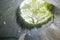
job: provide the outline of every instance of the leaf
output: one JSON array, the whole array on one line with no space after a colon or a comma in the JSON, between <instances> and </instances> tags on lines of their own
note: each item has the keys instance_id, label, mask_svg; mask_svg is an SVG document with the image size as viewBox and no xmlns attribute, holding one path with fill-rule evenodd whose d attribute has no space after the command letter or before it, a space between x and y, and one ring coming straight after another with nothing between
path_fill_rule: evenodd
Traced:
<instances>
[{"instance_id":1,"label":"leaf","mask_svg":"<svg viewBox=\"0 0 60 40\"><path fill-rule=\"evenodd\" d=\"M30 8L30 4L26 4L20 9L26 9Z\"/></svg>"},{"instance_id":2,"label":"leaf","mask_svg":"<svg viewBox=\"0 0 60 40\"><path fill-rule=\"evenodd\" d=\"M32 0L32 4L36 3L37 0Z\"/></svg>"}]
</instances>

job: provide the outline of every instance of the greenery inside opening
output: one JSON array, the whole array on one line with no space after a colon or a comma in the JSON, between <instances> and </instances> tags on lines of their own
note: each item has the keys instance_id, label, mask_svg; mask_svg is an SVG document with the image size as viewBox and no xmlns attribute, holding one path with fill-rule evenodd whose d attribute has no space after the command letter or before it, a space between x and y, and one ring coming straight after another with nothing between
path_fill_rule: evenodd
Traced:
<instances>
[{"instance_id":1,"label":"greenery inside opening","mask_svg":"<svg viewBox=\"0 0 60 40\"><path fill-rule=\"evenodd\" d=\"M20 23L22 27L31 28L36 27L40 27L44 24L46 23L53 18L53 12L52 14L51 10L53 6L45 1L46 0L25 0L21 3L20 8L20 16L21 20L20 18Z\"/></svg>"}]
</instances>

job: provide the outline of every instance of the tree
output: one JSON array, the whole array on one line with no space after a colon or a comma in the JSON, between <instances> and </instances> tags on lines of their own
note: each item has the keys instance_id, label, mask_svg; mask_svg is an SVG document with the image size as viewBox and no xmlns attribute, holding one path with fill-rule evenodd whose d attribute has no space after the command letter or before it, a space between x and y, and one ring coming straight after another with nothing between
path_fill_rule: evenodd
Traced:
<instances>
[{"instance_id":1,"label":"tree","mask_svg":"<svg viewBox=\"0 0 60 40\"><path fill-rule=\"evenodd\" d=\"M47 3L45 0L28 0L28 3L26 2L26 0L23 1L20 6L20 15L22 19L23 19L24 21L27 22L25 23L26 25L24 27L26 26L26 27L29 27L30 28L31 26L29 25L29 26L26 26L26 25L31 24L32 25L32 27L41 27L42 26L42 24L45 24L47 21L53 18L53 13L51 12L52 7L54 7L51 4ZM24 24L24 22L21 23ZM31 2L30 2L31 1ZM27 23L27 24L26 23Z\"/></svg>"}]
</instances>

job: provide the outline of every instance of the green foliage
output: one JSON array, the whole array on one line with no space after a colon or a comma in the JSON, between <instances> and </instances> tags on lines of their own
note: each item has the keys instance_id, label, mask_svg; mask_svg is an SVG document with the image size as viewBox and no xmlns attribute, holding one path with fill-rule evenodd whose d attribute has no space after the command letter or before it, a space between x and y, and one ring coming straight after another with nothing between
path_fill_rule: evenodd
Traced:
<instances>
[{"instance_id":1,"label":"green foliage","mask_svg":"<svg viewBox=\"0 0 60 40\"><path fill-rule=\"evenodd\" d=\"M50 20L51 18L53 18L53 13L50 11L52 9L53 6L45 1L45 0L43 0L43 2L40 3L39 1L37 2L37 0L32 0L32 2L28 4L25 4L22 8L20 8L21 10L28 10L32 12L32 18L31 19L32 19L32 22L33 24L29 24L28 22L24 22L25 23L24 26L26 26L27 28L31 28L35 26L38 26L41 27L43 24L46 23L48 20ZM35 24L34 20L36 19L37 21ZM33 16L36 17L37 16L38 18L36 18L34 19ZM38 17L38 13L40 16ZM39 21L41 21L40 24ZM43 15L42 17L41 15ZM44 16L45 14L46 16ZM21 12L22 13L22 12ZM43 16L44 16L44 17ZM23 24L23 23L22 23Z\"/></svg>"},{"instance_id":2,"label":"green foliage","mask_svg":"<svg viewBox=\"0 0 60 40\"><path fill-rule=\"evenodd\" d=\"M23 6L22 9L26 9L30 8L30 4L27 4Z\"/></svg>"},{"instance_id":3,"label":"green foliage","mask_svg":"<svg viewBox=\"0 0 60 40\"><path fill-rule=\"evenodd\" d=\"M51 6L51 4L48 4L45 0L44 3L39 3L39 2L36 2L37 0L32 0L32 2L30 4L25 4L21 9L24 9L25 10L25 9L28 9L34 13L36 14L38 13L44 13L45 11L49 11L53 6ZM42 10L41 8L43 8ZM43 7L45 7L43 8ZM44 9L45 8L45 9Z\"/></svg>"},{"instance_id":4,"label":"green foliage","mask_svg":"<svg viewBox=\"0 0 60 40\"><path fill-rule=\"evenodd\" d=\"M32 0L32 4L36 3L37 0Z\"/></svg>"}]
</instances>

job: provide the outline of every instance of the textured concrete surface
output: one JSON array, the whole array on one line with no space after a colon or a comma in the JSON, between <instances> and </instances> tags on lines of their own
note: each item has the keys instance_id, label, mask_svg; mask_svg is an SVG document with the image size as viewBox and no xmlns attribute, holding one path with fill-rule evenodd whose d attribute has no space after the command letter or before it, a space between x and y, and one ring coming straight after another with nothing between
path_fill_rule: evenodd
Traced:
<instances>
[{"instance_id":1,"label":"textured concrete surface","mask_svg":"<svg viewBox=\"0 0 60 40\"><path fill-rule=\"evenodd\" d=\"M54 15L55 17L54 17L54 22L52 24L50 22L49 23L42 26L42 28L39 28L37 29L37 28L34 28L34 29L28 30L27 29L25 30L25 29L24 30L22 29L22 32L18 24L17 24L17 22L16 22L16 11L18 7L22 0L0 0L0 40L18 40L17 38L19 38L19 40L60 40L60 31L59 31L60 30L60 9L59 8L60 6L55 5L56 3L52 2L52 0L48 2L52 2L51 4L55 5L56 8L53 9ZM21 35L21 31L23 34ZM50 24L48 25L48 24ZM57 1L57 0L56 0ZM59 0L58 0L59 1ZM54 3L54 4L53 3Z\"/></svg>"},{"instance_id":2,"label":"textured concrete surface","mask_svg":"<svg viewBox=\"0 0 60 40\"><path fill-rule=\"evenodd\" d=\"M9 38L11 37L14 38L18 38L20 35L20 28L16 21L16 13L17 9L20 4L22 0L0 0L0 39ZM7 40L8 39L6 39L6 40Z\"/></svg>"},{"instance_id":3,"label":"textured concrete surface","mask_svg":"<svg viewBox=\"0 0 60 40\"><path fill-rule=\"evenodd\" d=\"M49 25L51 25L52 22L52 20L46 24L43 25L42 28L33 28L33 29L27 31L26 29L25 32L20 36L19 40L45 40L46 39L47 40L48 38L47 37L48 35L46 35L46 31L49 31L47 30ZM47 38L47 39L46 38Z\"/></svg>"}]
</instances>

